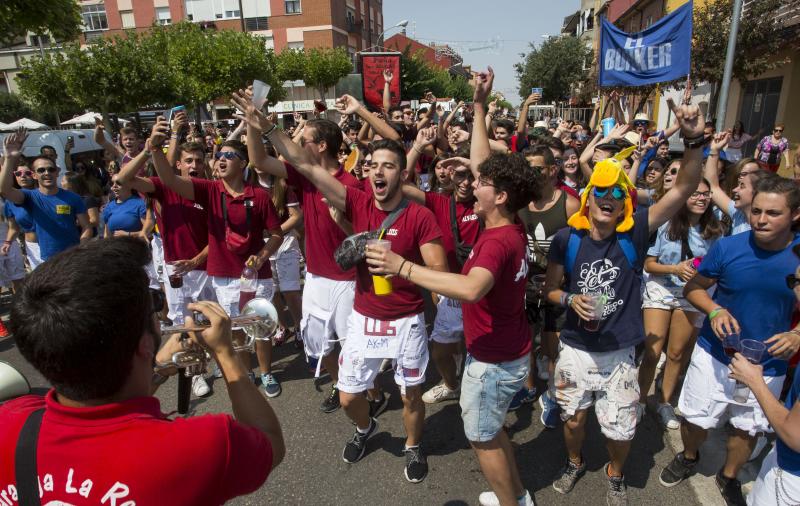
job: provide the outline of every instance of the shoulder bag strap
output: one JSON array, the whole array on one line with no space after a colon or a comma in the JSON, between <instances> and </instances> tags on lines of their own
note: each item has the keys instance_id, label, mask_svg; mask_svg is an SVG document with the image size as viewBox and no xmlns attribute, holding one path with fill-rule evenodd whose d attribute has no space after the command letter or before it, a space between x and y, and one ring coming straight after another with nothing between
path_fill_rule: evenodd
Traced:
<instances>
[{"instance_id":1,"label":"shoulder bag strap","mask_svg":"<svg viewBox=\"0 0 800 506\"><path fill-rule=\"evenodd\" d=\"M382 231L387 230L396 220L402 212L408 205L408 199L404 198L396 208L385 218L381 224L380 229Z\"/></svg>"},{"instance_id":2,"label":"shoulder bag strap","mask_svg":"<svg viewBox=\"0 0 800 506\"><path fill-rule=\"evenodd\" d=\"M451 196L449 200L450 214L450 219L451 231L454 239L454 243L457 245L461 243L461 240L458 225L458 219L456 210L456 206L455 197Z\"/></svg>"},{"instance_id":3,"label":"shoulder bag strap","mask_svg":"<svg viewBox=\"0 0 800 506\"><path fill-rule=\"evenodd\" d=\"M566 274L571 275L581 243L582 239L585 235L585 231L572 228L570 228L566 250L564 264L563 266Z\"/></svg>"},{"instance_id":4,"label":"shoulder bag strap","mask_svg":"<svg viewBox=\"0 0 800 506\"><path fill-rule=\"evenodd\" d=\"M41 408L30 413L19 434L15 452L15 475L18 497L18 505L23 506L37 506L41 505L39 493L37 461L37 450L39 433L45 409Z\"/></svg>"},{"instance_id":5,"label":"shoulder bag strap","mask_svg":"<svg viewBox=\"0 0 800 506\"><path fill-rule=\"evenodd\" d=\"M246 199L244 203L245 208L246 212L246 226L248 233L250 230L251 214L251 210L252 200ZM221 192L221 205L223 214L223 218L225 223L227 229L229 224L226 202L226 196L225 192Z\"/></svg>"}]
</instances>

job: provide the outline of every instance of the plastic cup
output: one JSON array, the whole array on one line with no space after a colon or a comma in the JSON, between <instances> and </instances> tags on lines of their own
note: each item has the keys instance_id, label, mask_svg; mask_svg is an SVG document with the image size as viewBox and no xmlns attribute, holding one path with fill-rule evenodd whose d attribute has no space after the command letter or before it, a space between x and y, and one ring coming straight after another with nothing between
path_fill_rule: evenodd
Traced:
<instances>
[{"instance_id":1,"label":"plastic cup","mask_svg":"<svg viewBox=\"0 0 800 506\"><path fill-rule=\"evenodd\" d=\"M728 335L726 335L723 341L723 348L726 355L731 358L735 355L736 352L740 351L740 334L735 332Z\"/></svg>"},{"instance_id":2,"label":"plastic cup","mask_svg":"<svg viewBox=\"0 0 800 506\"><path fill-rule=\"evenodd\" d=\"M266 98L271 88L269 85L259 80L253 80L253 92L252 101L256 109L261 109L266 101Z\"/></svg>"},{"instance_id":3,"label":"plastic cup","mask_svg":"<svg viewBox=\"0 0 800 506\"><path fill-rule=\"evenodd\" d=\"M584 328L589 331L597 331L603 314L607 298L604 294L597 292L593 292L587 294L593 307L593 319L586 322L585 321Z\"/></svg>"},{"instance_id":4,"label":"plastic cup","mask_svg":"<svg viewBox=\"0 0 800 506\"><path fill-rule=\"evenodd\" d=\"M766 350L766 345L762 342L749 339L740 340L740 348L739 352L751 363L756 364L760 362L763 355ZM738 380L735 385L735 388L733 396L734 400L741 403L747 402L750 394L750 389Z\"/></svg>"},{"instance_id":5,"label":"plastic cup","mask_svg":"<svg viewBox=\"0 0 800 506\"><path fill-rule=\"evenodd\" d=\"M607 138L611 132L611 131L616 125L616 121L613 117L609 117L601 120L601 124L604 138Z\"/></svg>"},{"instance_id":6,"label":"plastic cup","mask_svg":"<svg viewBox=\"0 0 800 506\"><path fill-rule=\"evenodd\" d=\"M178 273L177 272L177 267L175 262L166 262L166 269L170 286L170 287L174 289L178 289L183 287L183 275Z\"/></svg>"},{"instance_id":7,"label":"plastic cup","mask_svg":"<svg viewBox=\"0 0 800 506\"><path fill-rule=\"evenodd\" d=\"M375 294L379 296L384 296L392 293L393 289L391 280L379 275L372 275L372 278ZM391 242L383 239L371 239L367 241L367 246L371 249L375 249L391 251Z\"/></svg>"}]
</instances>

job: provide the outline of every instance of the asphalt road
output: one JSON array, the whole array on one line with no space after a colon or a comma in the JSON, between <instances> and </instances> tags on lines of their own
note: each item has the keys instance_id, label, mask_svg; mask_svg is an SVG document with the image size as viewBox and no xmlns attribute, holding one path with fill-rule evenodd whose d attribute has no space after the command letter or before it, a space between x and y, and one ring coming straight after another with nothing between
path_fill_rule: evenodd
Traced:
<instances>
[{"instance_id":1,"label":"asphalt road","mask_svg":"<svg viewBox=\"0 0 800 506\"><path fill-rule=\"evenodd\" d=\"M316 385L301 356L290 343L276 349L276 373L283 386L283 395L270 401L281 421L287 445L287 457L258 491L230 503L239 505L288 504L382 505L387 504L442 505L475 505L479 494L488 488L463 432L457 400L427 408L423 447L428 456L430 474L421 484L409 484L403 476L404 459L402 453L404 438L401 416L402 403L389 371L379 376L379 382L391 396L388 410L379 417L379 433L369 441L368 454L358 464L348 465L340 459L343 446L354 430L342 410L324 415L318 407L330 383L326 376ZM565 458L562 431L544 429L539 420L540 411L538 405L526 406L508 416L507 422L524 484L535 496L539 505L603 505L608 481L603 478L603 467L608 458L596 419L590 418L585 451L589 470L569 495L558 494L551 486ZM700 504L687 483L667 490L658 483L658 474L674 455L665 443L662 432L652 415L646 415L637 433L625 471L630 505L687 505ZM12 338L0 339L0 358L19 368L28 377L36 392L46 392L47 383L18 353ZM216 380L212 396L202 399L192 399L190 415L230 411L230 405L222 380ZM177 380L173 378L158 390L163 412L176 410ZM430 367L429 386L438 380Z\"/></svg>"}]
</instances>

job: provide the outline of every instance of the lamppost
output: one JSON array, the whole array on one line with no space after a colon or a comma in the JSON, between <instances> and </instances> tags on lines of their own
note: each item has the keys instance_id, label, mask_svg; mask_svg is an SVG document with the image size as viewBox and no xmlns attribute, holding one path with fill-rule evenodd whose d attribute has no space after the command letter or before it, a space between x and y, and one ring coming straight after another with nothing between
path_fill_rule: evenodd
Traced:
<instances>
[{"instance_id":1,"label":"lamppost","mask_svg":"<svg viewBox=\"0 0 800 506\"><path fill-rule=\"evenodd\" d=\"M391 30L395 28L401 27L402 28L406 28L409 22L408 20L403 20L390 27L385 29L384 31L380 33L377 39L377 45L382 46L384 34Z\"/></svg>"}]
</instances>

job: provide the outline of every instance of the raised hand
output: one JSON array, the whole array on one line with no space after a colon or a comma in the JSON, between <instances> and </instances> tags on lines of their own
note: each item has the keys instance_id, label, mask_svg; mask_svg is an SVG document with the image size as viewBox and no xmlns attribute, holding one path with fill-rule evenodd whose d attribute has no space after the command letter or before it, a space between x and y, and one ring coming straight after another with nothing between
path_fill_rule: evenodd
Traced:
<instances>
[{"instance_id":1,"label":"raised hand","mask_svg":"<svg viewBox=\"0 0 800 506\"><path fill-rule=\"evenodd\" d=\"M429 127L419 130L415 142L416 146L421 150L428 146L432 145L436 141L437 135L437 126L429 126Z\"/></svg>"},{"instance_id":2,"label":"raised hand","mask_svg":"<svg viewBox=\"0 0 800 506\"><path fill-rule=\"evenodd\" d=\"M478 73L475 77L474 81L475 85L475 88L473 96L473 102L476 104L485 104L491 92L494 78L494 73L492 67L488 67L487 71Z\"/></svg>"},{"instance_id":3,"label":"raised hand","mask_svg":"<svg viewBox=\"0 0 800 506\"><path fill-rule=\"evenodd\" d=\"M169 128L168 124L166 120L163 116L159 116L156 120L156 122L153 126L151 131L151 135L149 139L152 146L159 147L163 145L166 140L169 136Z\"/></svg>"},{"instance_id":4,"label":"raised hand","mask_svg":"<svg viewBox=\"0 0 800 506\"><path fill-rule=\"evenodd\" d=\"M385 83L389 84L392 82L393 78L393 73L391 69L386 69L384 70L383 71L383 76Z\"/></svg>"},{"instance_id":5,"label":"raised hand","mask_svg":"<svg viewBox=\"0 0 800 506\"><path fill-rule=\"evenodd\" d=\"M731 133L726 131L714 135L709 147L711 151L719 152L724 149L727 145L730 139Z\"/></svg>"},{"instance_id":6,"label":"raised hand","mask_svg":"<svg viewBox=\"0 0 800 506\"><path fill-rule=\"evenodd\" d=\"M335 105L337 109L340 113L349 115L352 114L356 114L363 105L356 99L350 95L346 94L336 100Z\"/></svg>"},{"instance_id":7,"label":"raised hand","mask_svg":"<svg viewBox=\"0 0 800 506\"><path fill-rule=\"evenodd\" d=\"M488 104L488 114L493 115L495 114L498 108L498 99L494 100ZM463 102L459 104L463 105Z\"/></svg>"},{"instance_id":8,"label":"raised hand","mask_svg":"<svg viewBox=\"0 0 800 506\"><path fill-rule=\"evenodd\" d=\"M432 106L437 100L436 96L432 93L433 92L428 91L429 92L426 92L424 97Z\"/></svg>"},{"instance_id":9,"label":"raised hand","mask_svg":"<svg viewBox=\"0 0 800 506\"><path fill-rule=\"evenodd\" d=\"M684 139L696 139L703 136L705 122L701 111L697 105L685 105L677 106L671 98L667 100L667 104L673 113L674 113Z\"/></svg>"},{"instance_id":10,"label":"raised hand","mask_svg":"<svg viewBox=\"0 0 800 506\"><path fill-rule=\"evenodd\" d=\"M105 142L105 138L104 133L105 127L101 117L95 116L95 127L93 137L94 142L101 145Z\"/></svg>"},{"instance_id":11,"label":"raised hand","mask_svg":"<svg viewBox=\"0 0 800 506\"><path fill-rule=\"evenodd\" d=\"M606 140L610 140L619 139L623 138L625 134L629 131L631 125L625 124L618 124L613 127Z\"/></svg>"},{"instance_id":12,"label":"raised hand","mask_svg":"<svg viewBox=\"0 0 800 506\"><path fill-rule=\"evenodd\" d=\"M529 105L534 104L538 104L541 99L541 95L538 93L533 93L527 97L525 101L525 104Z\"/></svg>"},{"instance_id":13,"label":"raised hand","mask_svg":"<svg viewBox=\"0 0 800 506\"><path fill-rule=\"evenodd\" d=\"M185 111L178 111L172 119L171 126L173 132L182 132L188 129L189 124L188 117Z\"/></svg>"},{"instance_id":14,"label":"raised hand","mask_svg":"<svg viewBox=\"0 0 800 506\"><path fill-rule=\"evenodd\" d=\"M263 111L257 109L253 103L251 98L246 91L240 89L239 92L234 92L231 97L231 104L242 113L233 115L238 119L245 121L247 125L261 132L271 129L274 123L269 120Z\"/></svg>"},{"instance_id":15,"label":"raised hand","mask_svg":"<svg viewBox=\"0 0 800 506\"><path fill-rule=\"evenodd\" d=\"M5 156L9 158L17 158L21 156L22 152L22 148L27 137L27 130L21 126L17 131L7 135L3 140Z\"/></svg>"}]
</instances>

